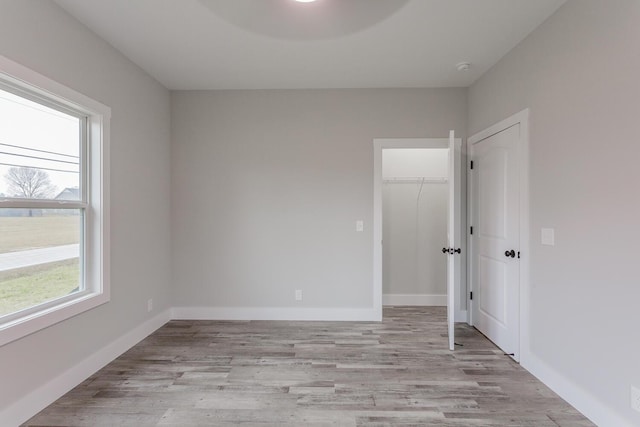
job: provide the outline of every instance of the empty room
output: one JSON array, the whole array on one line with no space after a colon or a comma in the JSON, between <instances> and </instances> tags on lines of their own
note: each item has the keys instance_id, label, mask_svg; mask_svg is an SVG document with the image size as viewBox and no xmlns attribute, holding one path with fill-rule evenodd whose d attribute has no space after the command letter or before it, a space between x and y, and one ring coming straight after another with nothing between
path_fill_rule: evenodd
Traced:
<instances>
[{"instance_id":1,"label":"empty room","mask_svg":"<svg viewBox=\"0 0 640 427\"><path fill-rule=\"evenodd\" d=\"M640 280L635 269L640 237L640 167L640 1L631 0L0 0L0 426L445 426L640 427Z\"/></svg>"}]
</instances>

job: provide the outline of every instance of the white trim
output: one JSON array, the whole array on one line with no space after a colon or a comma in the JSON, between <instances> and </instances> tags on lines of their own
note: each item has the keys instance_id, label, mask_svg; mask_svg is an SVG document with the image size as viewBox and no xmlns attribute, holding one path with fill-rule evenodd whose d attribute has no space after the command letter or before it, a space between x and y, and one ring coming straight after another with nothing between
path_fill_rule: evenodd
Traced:
<instances>
[{"instance_id":1,"label":"white trim","mask_svg":"<svg viewBox=\"0 0 640 427\"><path fill-rule=\"evenodd\" d=\"M382 277L383 279L382 270L382 199L383 178L382 167L382 155L383 141L374 139L374 166L373 189L373 262L373 309L380 307L380 318L382 321Z\"/></svg>"},{"instance_id":2,"label":"white trim","mask_svg":"<svg viewBox=\"0 0 640 427\"><path fill-rule=\"evenodd\" d=\"M379 311L372 308L304 308L282 307L173 307L172 312L172 319L191 320L283 320L306 321L380 321Z\"/></svg>"},{"instance_id":3,"label":"white trim","mask_svg":"<svg viewBox=\"0 0 640 427\"><path fill-rule=\"evenodd\" d=\"M442 149L447 149L449 146L449 137L444 137L442 138L374 138L374 146L378 146L382 149L427 149L431 148Z\"/></svg>"},{"instance_id":4,"label":"white trim","mask_svg":"<svg viewBox=\"0 0 640 427\"><path fill-rule=\"evenodd\" d=\"M514 358L524 365L532 355L530 348L530 338L529 334L530 322L529 300L530 288L529 276L530 252L529 189L529 109L525 109L504 120L497 123L482 131L475 134L468 139L468 150L470 154L469 159L473 161L473 145L478 142L518 124L520 125L519 151L520 155L519 161L520 175L519 189L520 193L520 222L519 226L520 238L520 250L521 254L519 276L520 283L519 300L519 354ZM472 265L472 243L473 236L468 233L467 238L468 252L468 273L467 278L470 293L474 289ZM473 187L472 182L474 173L468 173L468 218L473 220ZM472 300L468 300L469 323L473 326L473 320Z\"/></svg>"},{"instance_id":5,"label":"white trim","mask_svg":"<svg viewBox=\"0 0 640 427\"><path fill-rule=\"evenodd\" d=\"M18 401L11 404L0 412L0 418L4 425L20 425L62 396L145 338L170 320L170 310L166 310L152 318L103 347L82 361L27 395Z\"/></svg>"},{"instance_id":6,"label":"white trim","mask_svg":"<svg viewBox=\"0 0 640 427\"><path fill-rule=\"evenodd\" d=\"M4 56L0 55L0 73L6 79L21 86L28 85L31 91L38 93L46 97L53 97L74 110L86 111L87 109L100 114L106 119L111 119L111 109L101 103L59 83L20 64L15 62Z\"/></svg>"},{"instance_id":7,"label":"white trim","mask_svg":"<svg viewBox=\"0 0 640 427\"><path fill-rule=\"evenodd\" d=\"M109 273L110 269L109 210L109 177L110 108L13 61L0 55L0 80L47 102L63 105L87 117L86 142L84 149L90 152L84 157L84 163L91 163L89 171L85 178L90 189L84 215L84 231L88 235L84 247L85 290L79 293L73 298L62 298L57 302L44 304L37 310L26 310L21 317L7 316L0 326L0 346L35 332L105 303L110 299ZM3 201L3 205L11 206L15 204L15 200Z\"/></svg>"},{"instance_id":8,"label":"white trim","mask_svg":"<svg viewBox=\"0 0 640 427\"><path fill-rule=\"evenodd\" d=\"M473 173L470 169L472 158L472 143L471 138L468 138L466 148L466 164L462 166L466 171L466 188L467 192L466 196L467 200L466 207L467 210L466 215L467 220L466 223L466 263L467 297L467 322L470 326L474 326L473 310L471 296L473 291L472 286L473 278L472 274L473 240L473 236L471 233L471 228L475 225L472 223L473 219L473 209L472 204L473 196Z\"/></svg>"},{"instance_id":9,"label":"white trim","mask_svg":"<svg viewBox=\"0 0 640 427\"><path fill-rule=\"evenodd\" d=\"M402 306L447 306L447 294L440 295L418 294L383 294L383 305Z\"/></svg>"},{"instance_id":10,"label":"white trim","mask_svg":"<svg viewBox=\"0 0 640 427\"><path fill-rule=\"evenodd\" d=\"M527 358L526 362L520 364L538 379L570 404L588 418L595 424L599 426L633 427L637 425L631 422L627 419L622 418L615 410L603 404L600 400L584 389L580 387L559 372L555 370L536 356L530 353Z\"/></svg>"}]
</instances>

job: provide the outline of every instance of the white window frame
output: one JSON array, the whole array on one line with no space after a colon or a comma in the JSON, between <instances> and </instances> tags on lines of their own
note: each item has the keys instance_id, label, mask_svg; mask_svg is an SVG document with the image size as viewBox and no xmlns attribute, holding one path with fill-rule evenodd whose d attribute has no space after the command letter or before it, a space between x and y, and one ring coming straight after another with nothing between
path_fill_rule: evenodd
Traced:
<instances>
[{"instance_id":1,"label":"white window frame","mask_svg":"<svg viewBox=\"0 0 640 427\"><path fill-rule=\"evenodd\" d=\"M0 199L0 208L79 208L84 210L81 261L84 289L67 296L26 309L4 317L0 322L0 346L16 340L103 304L110 300L109 259L110 250L109 237L109 137L111 109L100 103L0 55L0 84L27 99L60 109L67 109L75 115L83 117L85 145L81 149L81 175L84 179L80 186L85 194L81 201L35 200Z\"/></svg>"}]
</instances>

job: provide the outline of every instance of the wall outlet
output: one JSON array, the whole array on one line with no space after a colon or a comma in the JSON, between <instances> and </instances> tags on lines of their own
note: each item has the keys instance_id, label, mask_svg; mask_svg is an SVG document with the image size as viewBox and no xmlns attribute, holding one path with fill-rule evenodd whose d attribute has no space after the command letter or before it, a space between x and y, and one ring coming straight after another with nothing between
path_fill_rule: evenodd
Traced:
<instances>
[{"instance_id":1,"label":"wall outlet","mask_svg":"<svg viewBox=\"0 0 640 427\"><path fill-rule=\"evenodd\" d=\"M295 300L298 301L302 301L303 299L303 297L302 290L295 290Z\"/></svg>"},{"instance_id":2,"label":"wall outlet","mask_svg":"<svg viewBox=\"0 0 640 427\"><path fill-rule=\"evenodd\" d=\"M640 388L633 386L631 386L631 408L639 412L640 412Z\"/></svg>"},{"instance_id":3,"label":"wall outlet","mask_svg":"<svg viewBox=\"0 0 640 427\"><path fill-rule=\"evenodd\" d=\"M153 299L149 299L147 302L147 311L150 312L153 310Z\"/></svg>"},{"instance_id":4,"label":"wall outlet","mask_svg":"<svg viewBox=\"0 0 640 427\"><path fill-rule=\"evenodd\" d=\"M356 223L356 227L355 227L357 232L362 232L364 229L364 221L362 220L357 220Z\"/></svg>"}]
</instances>

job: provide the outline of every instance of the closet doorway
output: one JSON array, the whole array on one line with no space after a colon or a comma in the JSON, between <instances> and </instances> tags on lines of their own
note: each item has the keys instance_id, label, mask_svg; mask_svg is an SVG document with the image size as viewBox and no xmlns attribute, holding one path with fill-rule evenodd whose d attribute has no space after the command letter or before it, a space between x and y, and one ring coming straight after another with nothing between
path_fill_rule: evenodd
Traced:
<instances>
[{"instance_id":1,"label":"closet doorway","mask_svg":"<svg viewBox=\"0 0 640 427\"><path fill-rule=\"evenodd\" d=\"M381 305L426 305L447 306L450 329L450 347L453 348L453 321L460 309L465 292L461 291L461 217L462 207L460 170L461 166L461 139L455 139L452 131L449 138L413 139L374 139L374 303Z\"/></svg>"},{"instance_id":2,"label":"closet doorway","mask_svg":"<svg viewBox=\"0 0 640 427\"><path fill-rule=\"evenodd\" d=\"M447 246L448 180L448 148L416 148L406 149L396 148L383 150L382 161L383 181L382 185L383 233L383 305L398 305L447 306L447 257L443 256L441 249Z\"/></svg>"}]
</instances>

